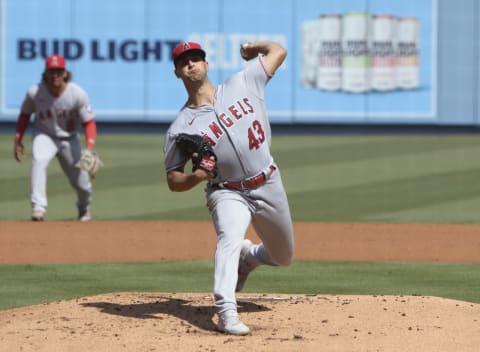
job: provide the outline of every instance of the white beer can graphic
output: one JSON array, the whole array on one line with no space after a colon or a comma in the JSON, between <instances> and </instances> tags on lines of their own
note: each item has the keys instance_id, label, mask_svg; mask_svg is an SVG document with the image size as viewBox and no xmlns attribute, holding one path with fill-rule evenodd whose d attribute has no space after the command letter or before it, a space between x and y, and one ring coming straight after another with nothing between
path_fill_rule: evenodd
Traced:
<instances>
[{"instance_id":1,"label":"white beer can graphic","mask_svg":"<svg viewBox=\"0 0 480 352\"><path fill-rule=\"evenodd\" d=\"M319 22L320 38L318 56L318 65L316 79L316 87L322 90L332 91L339 90L341 87L342 68L341 64L342 60L341 33L342 17L339 15L321 15Z\"/></svg>"},{"instance_id":2,"label":"white beer can graphic","mask_svg":"<svg viewBox=\"0 0 480 352\"><path fill-rule=\"evenodd\" d=\"M307 21L302 23L302 55L301 76L302 86L306 88L314 88L316 85L316 81L318 65L318 60L320 40L320 23L318 19L313 21Z\"/></svg>"},{"instance_id":3,"label":"white beer can graphic","mask_svg":"<svg viewBox=\"0 0 480 352\"><path fill-rule=\"evenodd\" d=\"M395 77L395 61L396 63L394 41L396 20L394 16L386 15L372 15L371 20L371 28L370 33L371 37L370 48L370 79L371 89L379 91L389 91L396 88Z\"/></svg>"},{"instance_id":4,"label":"white beer can graphic","mask_svg":"<svg viewBox=\"0 0 480 352\"><path fill-rule=\"evenodd\" d=\"M396 84L399 89L414 89L419 87L419 59L420 37L419 32L420 26L418 18L412 17L404 17L397 20L397 34L398 38L396 46L397 63L396 68Z\"/></svg>"},{"instance_id":5,"label":"white beer can graphic","mask_svg":"<svg viewBox=\"0 0 480 352\"><path fill-rule=\"evenodd\" d=\"M343 69L342 82L342 89L347 92L358 93L362 93L369 90L369 68L368 45L368 14L361 12L349 12L344 15L343 20L342 51L342 65Z\"/></svg>"}]
</instances>

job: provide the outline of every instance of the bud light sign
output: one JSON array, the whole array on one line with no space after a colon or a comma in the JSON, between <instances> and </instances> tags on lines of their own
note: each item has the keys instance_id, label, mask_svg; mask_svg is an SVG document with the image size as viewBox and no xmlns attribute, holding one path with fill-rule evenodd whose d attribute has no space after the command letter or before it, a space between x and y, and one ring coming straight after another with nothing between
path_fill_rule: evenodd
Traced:
<instances>
[{"instance_id":1,"label":"bud light sign","mask_svg":"<svg viewBox=\"0 0 480 352\"><path fill-rule=\"evenodd\" d=\"M47 55L58 54L66 58L66 69L72 73L74 81L87 91L99 121L150 121L171 122L188 97L182 82L175 76L171 50L182 41L199 42L205 50L212 84L218 85L231 75L243 69L246 65L239 52L240 44L251 41L276 41L288 50L287 58L268 85L265 95L271 121L282 123L353 122L390 121L401 123L436 118L436 0L341 0L336 1L244 0L241 7L233 0L180 1L116 0L0 0L0 120L15 121L22 101L29 87L40 82Z\"/></svg>"}]
</instances>

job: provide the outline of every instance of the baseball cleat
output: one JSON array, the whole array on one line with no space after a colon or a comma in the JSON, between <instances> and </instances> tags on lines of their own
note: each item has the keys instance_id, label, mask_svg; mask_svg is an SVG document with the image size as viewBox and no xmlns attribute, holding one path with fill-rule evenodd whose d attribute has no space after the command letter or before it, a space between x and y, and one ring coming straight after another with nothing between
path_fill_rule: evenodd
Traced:
<instances>
[{"instance_id":1,"label":"baseball cleat","mask_svg":"<svg viewBox=\"0 0 480 352\"><path fill-rule=\"evenodd\" d=\"M246 335L250 333L250 330L240 319L237 312L228 311L219 315L219 319L217 327L218 331L229 334L234 335Z\"/></svg>"},{"instance_id":2,"label":"baseball cleat","mask_svg":"<svg viewBox=\"0 0 480 352\"><path fill-rule=\"evenodd\" d=\"M240 254L238 269L238 276L236 288L235 292L240 292L243 288L248 276L251 271L255 268L247 263L246 258L249 250L253 245L251 241L247 239L243 240L242 248Z\"/></svg>"},{"instance_id":3,"label":"baseball cleat","mask_svg":"<svg viewBox=\"0 0 480 352\"><path fill-rule=\"evenodd\" d=\"M85 209L83 210L79 210L79 214L78 219L80 222L87 222L91 220L92 220L92 218L91 213L89 209Z\"/></svg>"},{"instance_id":4,"label":"baseball cleat","mask_svg":"<svg viewBox=\"0 0 480 352\"><path fill-rule=\"evenodd\" d=\"M39 209L34 209L36 210L33 210L31 218L32 221L44 221L45 212L44 211Z\"/></svg>"}]
</instances>

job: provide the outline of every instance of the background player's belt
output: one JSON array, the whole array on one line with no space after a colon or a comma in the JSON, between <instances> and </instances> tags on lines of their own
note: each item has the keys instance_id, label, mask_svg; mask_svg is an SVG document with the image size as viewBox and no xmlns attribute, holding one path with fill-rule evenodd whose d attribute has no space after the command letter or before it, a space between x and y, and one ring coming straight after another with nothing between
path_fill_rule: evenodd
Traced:
<instances>
[{"instance_id":1,"label":"background player's belt","mask_svg":"<svg viewBox=\"0 0 480 352\"><path fill-rule=\"evenodd\" d=\"M230 181L232 182L227 181L222 183L216 185L222 188L241 190L246 189L253 189L259 186L265 182L268 178L264 171L258 175L252 177L242 181ZM268 170L270 176L276 169L275 165L271 165Z\"/></svg>"}]
</instances>

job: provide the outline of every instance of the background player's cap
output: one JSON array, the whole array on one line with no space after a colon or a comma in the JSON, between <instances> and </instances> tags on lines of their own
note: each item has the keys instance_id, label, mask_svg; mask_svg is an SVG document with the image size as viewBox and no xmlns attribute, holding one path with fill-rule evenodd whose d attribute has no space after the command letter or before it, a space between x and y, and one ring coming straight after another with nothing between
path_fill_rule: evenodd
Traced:
<instances>
[{"instance_id":1,"label":"background player's cap","mask_svg":"<svg viewBox=\"0 0 480 352\"><path fill-rule=\"evenodd\" d=\"M175 66L180 57L185 53L191 51L197 51L201 55L204 60L206 56L206 55L205 51L204 51L200 45L200 44L193 42L183 42L175 47L172 52L172 55Z\"/></svg>"},{"instance_id":2,"label":"background player's cap","mask_svg":"<svg viewBox=\"0 0 480 352\"><path fill-rule=\"evenodd\" d=\"M65 61L64 57L60 55L54 54L55 55L48 56L45 61L46 69L65 69L66 65L65 66Z\"/></svg>"}]
</instances>

